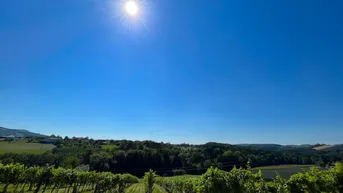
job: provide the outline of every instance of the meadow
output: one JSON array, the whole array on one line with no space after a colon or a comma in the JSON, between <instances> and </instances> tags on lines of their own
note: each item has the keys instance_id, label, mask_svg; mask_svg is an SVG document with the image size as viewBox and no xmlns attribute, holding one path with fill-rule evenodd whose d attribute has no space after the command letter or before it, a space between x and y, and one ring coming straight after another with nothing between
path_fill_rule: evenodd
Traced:
<instances>
[{"instance_id":1,"label":"meadow","mask_svg":"<svg viewBox=\"0 0 343 193\"><path fill-rule=\"evenodd\" d=\"M13 141L9 142L5 141L0 141L0 154L9 153L26 153L37 154L41 154L47 151L52 150L55 146L51 144L32 143L28 143L26 140L22 140L20 141Z\"/></svg>"},{"instance_id":2,"label":"meadow","mask_svg":"<svg viewBox=\"0 0 343 193\"><path fill-rule=\"evenodd\" d=\"M252 172L255 173L256 173L260 170L261 170L265 179L275 179L277 172L282 177L285 179L289 179L291 175L298 173L302 173L308 170L315 165L277 165L275 166L267 166L252 168Z\"/></svg>"},{"instance_id":3,"label":"meadow","mask_svg":"<svg viewBox=\"0 0 343 193\"><path fill-rule=\"evenodd\" d=\"M312 167L314 167L314 165L274 165L272 166L266 166L253 168L251 169L252 173L256 173L260 170L261 170L265 179L275 179L278 172L278 174L285 179L289 179L293 174L302 173L309 170ZM191 175L185 174L187 175L166 177L168 179L173 179L181 177L188 178L196 178L202 176L200 175ZM326 168L322 168L318 167L318 169L324 169Z\"/></svg>"}]
</instances>

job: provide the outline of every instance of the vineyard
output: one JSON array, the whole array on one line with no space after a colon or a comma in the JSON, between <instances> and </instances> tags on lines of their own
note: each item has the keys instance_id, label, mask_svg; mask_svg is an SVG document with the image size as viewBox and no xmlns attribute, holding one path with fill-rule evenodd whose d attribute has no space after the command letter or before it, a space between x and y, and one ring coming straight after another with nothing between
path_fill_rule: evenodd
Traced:
<instances>
[{"instance_id":1,"label":"vineyard","mask_svg":"<svg viewBox=\"0 0 343 193\"><path fill-rule=\"evenodd\" d=\"M105 192L116 193L211 193L245 192L254 193L262 193L266 192L277 193L290 193L294 192L311 193L330 192L334 193L343 192L343 163L336 163L336 167L326 170L319 170L314 167L305 172L292 175L288 181L278 175L275 180L265 180L261 171L255 174L249 169L239 169L235 168L228 172L211 167L202 176L192 178L180 176L171 178L158 176L151 170L145 173L144 178L141 180L134 176L129 174L115 174L108 172L103 172L83 171L80 169L74 169L54 168L50 166L40 167L35 166L29 167L19 164L10 164L6 165L0 164L0 185L3 193L12 192L17 193L21 192L44 193L56 193L60 192L67 193L75 193L80 192L91 193L101 193Z\"/></svg>"}]
</instances>

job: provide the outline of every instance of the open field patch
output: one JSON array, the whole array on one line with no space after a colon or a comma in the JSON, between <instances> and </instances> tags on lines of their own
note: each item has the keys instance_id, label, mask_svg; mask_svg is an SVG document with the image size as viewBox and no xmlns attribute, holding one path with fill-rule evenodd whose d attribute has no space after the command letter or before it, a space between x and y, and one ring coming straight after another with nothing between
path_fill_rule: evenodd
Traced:
<instances>
[{"instance_id":1,"label":"open field patch","mask_svg":"<svg viewBox=\"0 0 343 193\"><path fill-rule=\"evenodd\" d=\"M262 167L252 168L252 172L255 173L259 171L260 170L262 171L264 178L269 179L275 179L276 175L276 173L279 173L281 177L286 178L284 179L289 179L291 175L298 173L301 173L305 171L310 169L312 167L317 167L313 165L278 165L276 166L264 166Z\"/></svg>"},{"instance_id":2,"label":"open field patch","mask_svg":"<svg viewBox=\"0 0 343 193\"><path fill-rule=\"evenodd\" d=\"M0 154L9 153L26 153L41 154L47 151L52 150L55 146L51 144L30 143L28 143L24 141L14 141L10 142L4 141L0 141Z\"/></svg>"},{"instance_id":3,"label":"open field patch","mask_svg":"<svg viewBox=\"0 0 343 193\"><path fill-rule=\"evenodd\" d=\"M318 151L327 149L328 148L334 147L336 145L321 145L323 146L314 147L313 149Z\"/></svg>"}]
</instances>

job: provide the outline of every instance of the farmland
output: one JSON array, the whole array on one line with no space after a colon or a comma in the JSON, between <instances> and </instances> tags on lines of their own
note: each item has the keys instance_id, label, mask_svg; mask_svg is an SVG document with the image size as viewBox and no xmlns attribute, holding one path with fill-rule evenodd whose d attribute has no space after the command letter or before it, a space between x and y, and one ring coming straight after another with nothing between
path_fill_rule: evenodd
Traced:
<instances>
[{"instance_id":1,"label":"farmland","mask_svg":"<svg viewBox=\"0 0 343 193\"><path fill-rule=\"evenodd\" d=\"M126 189L125 193L144 193L145 191L144 187L144 183L137 183L139 184L134 184ZM156 184L155 184L153 189L153 193L167 193L162 187Z\"/></svg>"},{"instance_id":2,"label":"farmland","mask_svg":"<svg viewBox=\"0 0 343 193\"><path fill-rule=\"evenodd\" d=\"M54 193L67 193L68 188L58 188L60 189L56 189L55 188ZM10 185L7 190L8 193L14 193L15 191L15 187L14 185ZM24 190L25 193L34 193L34 188L32 191L28 191L29 185L25 185ZM49 187L49 189L48 187L44 193L52 193L52 187ZM92 193L95 191L93 190L87 190L83 191L83 193ZM3 185L0 185L0 190L3 190ZM69 190L69 193L72 193L72 190ZM21 189L24 187L20 187Z\"/></svg>"},{"instance_id":3,"label":"farmland","mask_svg":"<svg viewBox=\"0 0 343 193\"><path fill-rule=\"evenodd\" d=\"M201 176L191 176L187 175L174 177L160 177L152 170L146 171L143 180L129 174L114 174L110 172L102 172L82 171L78 169L55 168L52 166L48 166L39 167L35 166L29 167L19 164L0 164L0 187L3 193L26 192L44 193L65 192L63 193L92 192L98 193L103 192L132 193L159 193L174 192L205 193L228 192L255 192L256 188L261 190L257 192L266 193L273 192L277 189L282 188L281 192L287 193L298 192L299 188L303 188L309 190L316 188L317 192L341 192L343 172L343 163L336 163L336 167L326 170L320 170L314 167L301 173L293 174L288 180L281 177L274 179L266 180L261 172L254 173L249 170L241 169L234 169L229 172L221 170L217 168L211 167ZM265 170L298 168L302 167L293 165L288 167L284 166L274 167L264 167ZM314 191L305 191L309 193ZM257 171L257 169L252 170Z\"/></svg>"},{"instance_id":4,"label":"farmland","mask_svg":"<svg viewBox=\"0 0 343 193\"><path fill-rule=\"evenodd\" d=\"M179 176L175 176L165 177L166 178L172 180L176 178L182 177L185 178L197 178L201 176L202 175L190 175L186 174L186 175Z\"/></svg>"},{"instance_id":5,"label":"farmland","mask_svg":"<svg viewBox=\"0 0 343 193\"><path fill-rule=\"evenodd\" d=\"M59 139L57 146L24 141L0 142L0 161L3 166L0 176L0 191L8 185L7 192L32 192L27 185L31 185L40 192L68 192L85 192L118 192L122 193L141 192L157 193L174 192L204 192L199 190L203 187L216 189L206 192L230 192L231 188L240 188L244 192L249 192L256 184L264 190L259 192L269 192L265 190L275 188L280 185L284 187L289 183L289 188L293 188L302 183L310 176L319 180L335 179L341 176L340 169L318 170L310 170L309 168L315 165L320 166L331 165L336 162L342 160L342 153L335 151L326 151L320 152L314 151L296 152L285 150L272 151L212 142L200 145L178 144L172 144L160 142L146 141L114 140L96 140L85 138L69 138ZM223 185L215 184L220 187L224 187L225 191L217 191L216 187L206 187L213 184L211 180L218 180ZM336 189L337 182L329 181L321 181L322 185L327 183L330 188ZM30 141L39 142L40 138L29 138ZM280 178L276 178L276 172L280 173ZM235 165L243 169L233 169ZM145 177L149 172L150 180ZM4 177L5 173L12 178ZM8 154L4 152L14 152ZM247 170L242 168L252 168ZM302 182L297 182L298 178ZM151 191L146 191L148 187ZM17 191L14 190L17 185Z\"/></svg>"},{"instance_id":6,"label":"farmland","mask_svg":"<svg viewBox=\"0 0 343 193\"><path fill-rule=\"evenodd\" d=\"M277 166L268 166L253 168L252 171L253 173L257 173L260 169L261 170L265 179L275 179L276 175L276 173L279 173L281 177L286 178L284 179L289 179L291 175L298 173L302 173L305 171L310 169L314 165L279 165Z\"/></svg>"},{"instance_id":7,"label":"farmland","mask_svg":"<svg viewBox=\"0 0 343 193\"><path fill-rule=\"evenodd\" d=\"M114 145L102 145L101 148L105 150L109 150L118 149L118 146Z\"/></svg>"},{"instance_id":8,"label":"farmland","mask_svg":"<svg viewBox=\"0 0 343 193\"><path fill-rule=\"evenodd\" d=\"M342 192L343 163L337 163L335 167L327 170L319 170L314 168L303 173L295 174L289 179L278 178L271 181L264 179L261 173L253 173L249 170L239 169L234 169L229 172L221 170L217 168L211 167L200 177L188 177L184 176L176 177L160 177L153 171L146 172L143 179L139 180L135 176L128 174L115 174L108 172L98 172L80 171L75 169L55 168L50 166L38 167L28 167L18 164L0 165L0 187L3 193L21 192L50 193L56 192L73 193L81 192L86 193L93 192L97 193L106 192L129 193L164 193L168 192L193 193L241 192L258 192L262 193L277 192L291 193L296 192L300 189L307 190L302 192ZM287 167L282 166L277 169L287 169ZM299 168L293 166L289 168Z\"/></svg>"},{"instance_id":9,"label":"farmland","mask_svg":"<svg viewBox=\"0 0 343 193\"><path fill-rule=\"evenodd\" d=\"M252 168L252 173L256 173L260 170L261 170L265 179L275 179L277 173L279 173L281 177L286 178L284 179L289 179L291 175L299 173L303 173L308 170L312 167L316 167L317 166L311 165L275 165L273 166L267 166ZM168 179L174 179L182 177L185 178L197 178L201 176L199 175L189 175L185 174L187 175L166 177ZM319 169L325 169L323 168L317 167Z\"/></svg>"},{"instance_id":10,"label":"farmland","mask_svg":"<svg viewBox=\"0 0 343 193\"><path fill-rule=\"evenodd\" d=\"M85 138L69 138L59 139L58 144L55 149L53 145L34 143L27 143L22 141L4 142L0 142L0 161L7 164L14 160L18 163L26 165L37 165L42 166L47 164L71 168L84 165L88 165L91 171L114 171L122 173L130 173L138 177L142 177L147 170L151 169L155 170L158 175L165 176L173 176L177 169L191 175L201 175L211 166L215 166L227 170L232 169L234 165L246 167L248 161L250 161L252 167L293 164L300 165L313 164L324 166L342 160L343 153L335 151L325 152L318 152L314 150L302 152L296 152L285 150L272 151L212 142L200 145L182 144L172 144L160 142L148 141L112 140L97 140ZM28 155L19 155L23 152L37 154L33 157ZM39 142L41 140L33 138L29 141ZM3 154L6 152L12 152L18 154ZM46 151L50 153L41 154Z\"/></svg>"},{"instance_id":11,"label":"farmland","mask_svg":"<svg viewBox=\"0 0 343 193\"><path fill-rule=\"evenodd\" d=\"M27 142L23 140L24 141L14 141L10 142L4 141L0 141L0 154L8 153L12 152L13 153L26 153L37 154L41 154L54 148L54 145L49 144L31 143L27 143Z\"/></svg>"},{"instance_id":12,"label":"farmland","mask_svg":"<svg viewBox=\"0 0 343 193\"><path fill-rule=\"evenodd\" d=\"M125 193L144 193L144 183L138 183L132 185L125 190ZM153 192L154 193L167 193L163 188L156 184L154 187ZM68 188L61 188L54 190L54 193L55 193L72 193L72 189L69 189L69 192L68 192ZM15 190L15 186L11 185L8 188L8 192L14 192ZM26 191L29 187L29 185L25 185L24 189L26 193L34 193L34 190L30 191ZM45 193L52 193L52 187L50 187L46 189ZM85 193L92 193L95 191L93 190L86 190L81 192ZM0 184L0 190L4 189L3 188L2 184L1 186Z\"/></svg>"},{"instance_id":13,"label":"farmland","mask_svg":"<svg viewBox=\"0 0 343 193\"><path fill-rule=\"evenodd\" d=\"M256 173L260 170L261 170L265 179L275 179L277 173L279 173L281 177L286 178L284 179L289 179L291 175L299 173L303 173L303 172L308 170L312 167L316 167L317 166L311 165L276 165L272 166L267 166L252 168L252 173ZM199 175L183 175L182 176L178 176L166 177L166 178L171 179L180 178L178 177L189 178L196 178L201 176ZM318 167L318 169L325 169L323 168L322 168Z\"/></svg>"},{"instance_id":14,"label":"farmland","mask_svg":"<svg viewBox=\"0 0 343 193\"><path fill-rule=\"evenodd\" d=\"M324 150L335 146L333 145L321 145L323 146L314 147L313 149L318 150L316 151Z\"/></svg>"}]
</instances>

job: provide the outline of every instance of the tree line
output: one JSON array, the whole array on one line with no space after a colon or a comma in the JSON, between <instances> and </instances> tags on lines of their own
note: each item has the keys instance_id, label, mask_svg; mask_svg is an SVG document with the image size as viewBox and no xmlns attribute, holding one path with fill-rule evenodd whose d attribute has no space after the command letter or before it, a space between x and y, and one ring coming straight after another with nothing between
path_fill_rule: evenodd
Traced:
<instances>
[{"instance_id":1,"label":"tree line","mask_svg":"<svg viewBox=\"0 0 343 193\"><path fill-rule=\"evenodd\" d=\"M323 166L342 160L343 156L341 152L327 152L323 151L319 152L313 150L299 151L270 151L248 147L242 147L228 144L216 143L211 142L201 145L179 144L161 143L150 141L108 140L96 140L85 138L81 139L75 138L65 138L59 140L53 150L40 155L25 153L8 153L0 155L0 160L2 164L19 163L28 166L45 166L46 164L72 169L84 165L88 165L91 171L119 173L129 173L138 176L143 176L146 171L153 169L158 175L165 176L188 173L189 174L203 174L209 167L213 166L225 171L229 171L235 166L245 166L249 159L252 167L271 165L294 164L316 164Z\"/></svg>"}]
</instances>

